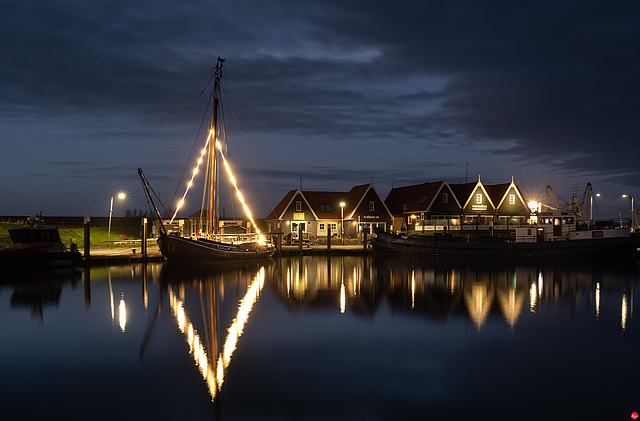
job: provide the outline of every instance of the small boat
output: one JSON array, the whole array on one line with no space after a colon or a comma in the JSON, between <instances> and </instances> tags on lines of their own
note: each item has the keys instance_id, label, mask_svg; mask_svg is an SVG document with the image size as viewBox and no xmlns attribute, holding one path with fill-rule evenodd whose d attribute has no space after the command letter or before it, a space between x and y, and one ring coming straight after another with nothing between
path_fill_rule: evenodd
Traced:
<instances>
[{"instance_id":1,"label":"small boat","mask_svg":"<svg viewBox=\"0 0 640 421\"><path fill-rule=\"evenodd\" d=\"M28 226L10 229L9 234L15 247L0 249L0 266L17 268L28 267L40 268L74 266L79 264L82 260L82 254L77 250L77 245L72 242L69 248L61 241L58 229L53 227L45 227L41 211L40 214L30 216L27 220Z\"/></svg>"},{"instance_id":2,"label":"small boat","mask_svg":"<svg viewBox=\"0 0 640 421\"><path fill-rule=\"evenodd\" d=\"M178 230L169 231L166 227L153 195L152 190L140 168L138 172L147 196L150 200L152 206L159 223L160 234L157 242L162 255L167 261L179 263L184 262L201 262L227 260L269 258L275 253L276 249L273 244L267 242L255 223L231 173L231 169L223 151L220 139L226 139L226 135L218 133L225 128L224 123L219 124L218 119L220 84L224 60L219 57L215 68L213 92L211 97L213 113L209 132L196 167L184 193L169 223L170 226L182 206L187 193L193 184L194 177L200 172L206 173L204 190L202 194L202 202L207 204L205 211L200 213L207 216L206 222L199 224L204 227L204 232L200 232L194 237L184 235ZM218 159L221 159L247 216L256 232L248 235L221 236L217 231L218 219L216 209L218 190L217 168L220 164ZM199 171L199 165L206 161L206 167L204 171Z\"/></svg>"},{"instance_id":3,"label":"small boat","mask_svg":"<svg viewBox=\"0 0 640 421\"><path fill-rule=\"evenodd\" d=\"M595 224L589 225L579 224L575 216L565 215L558 215L541 219L541 223L527 227L516 228L515 239L507 240L491 237L479 238L450 234L422 235L411 235L374 232L371 245L375 254L385 254L416 255L440 257L505 258L528 259L572 259L605 261L634 261L639 258L640 236L631 235L630 229Z\"/></svg>"}]
</instances>

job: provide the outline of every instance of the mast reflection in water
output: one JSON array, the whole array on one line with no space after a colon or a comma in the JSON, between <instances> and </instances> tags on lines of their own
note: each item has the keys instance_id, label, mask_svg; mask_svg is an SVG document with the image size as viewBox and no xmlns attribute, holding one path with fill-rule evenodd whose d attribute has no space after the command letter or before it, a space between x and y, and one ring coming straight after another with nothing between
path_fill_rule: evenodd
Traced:
<instances>
[{"instance_id":1,"label":"mast reflection in water","mask_svg":"<svg viewBox=\"0 0 640 421\"><path fill-rule=\"evenodd\" d=\"M0 399L7 418L171 419L423 419L629 419L630 412L638 410L635 362L640 336L632 320L639 268L529 264L452 262L362 257L291 257L268 261L183 267L160 264L97 267L83 273L41 274L8 274L0 287L0 316L3 338L0 348Z\"/></svg>"}]
</instances>

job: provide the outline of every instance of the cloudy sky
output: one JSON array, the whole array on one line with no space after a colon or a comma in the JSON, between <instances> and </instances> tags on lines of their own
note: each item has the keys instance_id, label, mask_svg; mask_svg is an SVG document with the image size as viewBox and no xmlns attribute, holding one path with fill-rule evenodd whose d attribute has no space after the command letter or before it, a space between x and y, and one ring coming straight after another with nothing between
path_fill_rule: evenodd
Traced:
<instances>
[{"instance_id":1,"label":"cloudy sky","mask_svg":"<svg viewBox=\"0 0 640 421\"><path fill-rule=\"evenodd\" d=\"M480 180L487 184L517 181L528 198L544 199L547 184L568 201L575 187L579 201L589 181L600 194L595 207L602 217L629 216L630 205L623 193L640 196L640 3L580 1L519 2L492 1L210 0L171 1L163 0L7 0L0 16L0 157L1 215L23 215L43 210L48 215L107 216L110 196L125 189L129 199L116 205L115 215L123 215L125 209L147 209L137 171L139 166L167 205L183 193L180 180L194 145L208 95L202 94L218 55L226 59L222 85L231 160L255 215L264 216L291 189L346 191L356 185L373 182L383 199L392 187L446 179L452 183ZM198 209L198 199L188 199L188 212Z\"/></svg>"}]
</instances>

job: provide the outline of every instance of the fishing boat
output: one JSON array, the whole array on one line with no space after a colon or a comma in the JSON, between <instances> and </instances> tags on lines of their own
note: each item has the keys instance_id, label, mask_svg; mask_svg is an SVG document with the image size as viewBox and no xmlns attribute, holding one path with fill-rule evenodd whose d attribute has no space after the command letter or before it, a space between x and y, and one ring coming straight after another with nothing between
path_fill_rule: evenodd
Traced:
<instances>
[{"instance_id":1,"label":"fishing boat","mask_svg":"<svg viewBox=\"0 0 640 421\"><path fill-rule=\"evenodd\" d=\"M561 214L549 215L538 218L538 223L515 229L515 237L509 240L491 237L475 238L468 236L449 234L423 235L411 235L374 232L371 245L375 254L385 254L417 255L439 257L509 258L524 259L574 259L604 261L635 261L639 257L640 237L631 234L630 229L616 226L614 220L609 224L582 224L575 215Z\"/></svg>"},{"instance_id":2,"label":"fishing boat","mask_svg":"<svg viewBox=\"0 0 640 421\"><path fill-rule=\"evenodd\" d=\"M153 197L152 190L141 169L138 170L144 189L159 222L159 231L158 246L165 259L172 262L201 262L234 259L270 258L276 250L273 244L267 242L257 226L239 190L224 151L221 140L226 140L226 136L220 132L226 125L218 123L219 109L220 81L222 74L224 60L219 57L215 68L213 92L211 96L212 106L212 113L209 132L187 187L168 225L172 224L184 202L186 196L193 184L195 176L200 173L206 174L201 202L207 204L205 211L199 213L206 216L206 222L200 224L202 231L188 236L179 230L167 229L158 207L159 199ZM221 235L218 231L217 205L218 201L218 168L220 159L241 202L246 216L250 221L255 232L250 234L227 236ZM199 167L204 162L205 171L200 171Z\"/></svg>"},{"instance_id":3,"label":"fishing boat","mask_svg":"<svg viewBox=\"0 0 640 421\"><path fill-rule=\"evenodd\" d=\"M41 211L39 214L30 216L27 220L27 226L9 229L8 231L14 246L10 248L0 249L0 266L4 267L25 268L29 267L34 268L67 267L79 264L82 260L82 256L75 243L70 243L69 247L62 242L57 227L45 227Z\"/></svg>"}]
</instances>

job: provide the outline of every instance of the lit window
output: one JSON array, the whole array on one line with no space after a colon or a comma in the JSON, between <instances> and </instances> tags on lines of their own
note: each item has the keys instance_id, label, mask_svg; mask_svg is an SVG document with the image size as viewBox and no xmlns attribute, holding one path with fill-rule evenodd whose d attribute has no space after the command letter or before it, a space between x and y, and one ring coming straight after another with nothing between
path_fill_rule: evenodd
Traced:
<instances>
[{"instance_id":1,"label":"lit window","mask_svg":"<svg viewBox=\"0 0 640 421\"><path fill-rule=\"evenodd\" d=\"M331 228L332 231L336 231L337 229L337 223L332 223L330 224Z\"/></svg>"},{"instance_id":2,"label":"lit window","mask_svg":"<svg viewBox=\"0 0 640 421\"><path fill-rule=\"evenodd\" d=\"M481 204L483 203L482 198L482 194L477 194L476 197L476 202L477 204Z\"/></svg>"},{"instance_id":3,"label":"lit window","mask_svg":"<svg viewBox=\"0 0 640 421\"><path fill-rule=\"evenodd\" d=\"M325 231L325 223L319 223L319 230L321 231Z\"/></svg>"},{"instance_id":4,"label":"lit window","mask_svg":"<svg viewBox=\"0 0 640 421\"><path fill-rule=\"evenodd\" d=\"M375 206L373 201L370 201L369 204L369 211L372 212L375 210Z\"/></svg>"},{"instance_id":5,"label":"lit window","mask_svg":"<svg viewBox=\"0 0 640 421\"><path fill-rule=\"evenodd\" d=\"M446 204L447 202L448 204L448 193L443 193L442 198L442 203Z\"/></svg>"},{"instance_id":6,"label":"lit window","mask_svg":"<svg viewBox=\"0 0 640 421\"><path fill-rule=\"evenodd\" d=\"M509 202L511 205L515 204L515 196L516 195L512 194L510 195L509 196Z\"/></svg>"},{"instance_id":7,"label":"lit window","mask_svg":"<svg viewBox=\"0 0 640 421\"><path fill-rule=\"evenodd\" d=\"M302 205L301 201L296 201L295 208L296 206L296 212L300 212L302 209Z\"/></svg>"}]
</instances>

